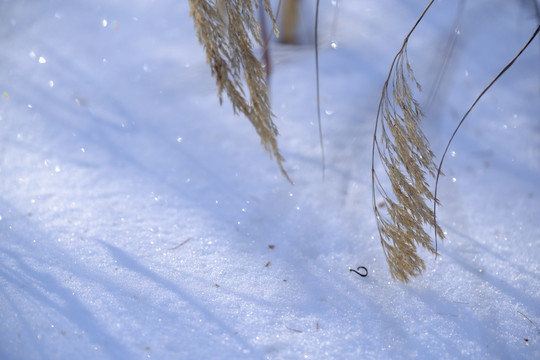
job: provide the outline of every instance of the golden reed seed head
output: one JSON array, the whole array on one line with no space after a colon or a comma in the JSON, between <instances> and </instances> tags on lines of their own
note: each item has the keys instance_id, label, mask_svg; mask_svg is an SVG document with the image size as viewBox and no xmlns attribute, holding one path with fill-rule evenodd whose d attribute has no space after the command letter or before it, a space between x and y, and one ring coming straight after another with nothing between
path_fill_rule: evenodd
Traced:
<instances>
[{"instance_id":1,"label":"golden reed seed head","mask_svg":"<svg viewBox=\"0 0 540 360\"><path fill-rule=\"evenodd\" d=\"M189 0L190 8L190 14L193 19L198 39L205 49L207 60L218 87L218 95L221 103L224 91L232 103L235 113L240 112L246 116L252 124L260 138L262 145L271 157L275 158L282 173L290 183L291 181L283 165L285 160L279 151L277 141L278 130L273 121L273 116L270 105L265 71L261 62L253 53L254 41L259 45L263 45L259 33L260 28L255 16L255 11L258 7L258 0ZM278 34L276 22L270 6L270 0L264 0L263 4L267 15L272 19L274 34Z\"/></svg>"}]
</instances>

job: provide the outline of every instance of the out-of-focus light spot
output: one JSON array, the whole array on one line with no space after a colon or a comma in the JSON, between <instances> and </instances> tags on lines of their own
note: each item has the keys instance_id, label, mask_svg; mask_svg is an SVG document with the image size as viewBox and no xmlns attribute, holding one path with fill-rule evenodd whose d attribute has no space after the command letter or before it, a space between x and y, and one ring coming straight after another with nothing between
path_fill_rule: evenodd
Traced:
<instances>
[{"instance_id":1,"label":"out-of-focus light spot","mask_svg":"<svg viewBox=\"0 0 540 360\"><path fill-rule=\"evenodd\" d=\"M103 19L102 21L102 25L103 27L107 27L108 23L107 19Z\"/></svg>"},{"instance_id":2,"label":"out-of-focus light spot","mask_svg":"<svg viewBox=\"0 0 540 360\"><path fill-rule=\"evenodd\" d=\"M49 85L51 88L54 87L54 82L55 81L51 80L49 81Z\"/></svg>"},{"instance_id":3,"label":"out-of-focus light spot","mask_svg":"<svg viewBox=\"0 0 540 360\"><path fill-rule=\"evenodd\" d=\"M331 41L330 45L333 49L337 49L338 47L338 43L335 41Z\"/></svg>"},{"instance_id":4,"label":"out-of-focus light spot","mask_svg":"<svg viewBox=\"0 0 540 360\"><path fill-rule=\"evenodd\" d=\"M76 105L80 107L83 107L87 106L88 102L86 99L79 97L75 97L74 100Z\"/></svg>"},{"instance_id":5,"label":"out-of-focus light spot","mask_svg":"<svg viewBox=\"0 0 540 360\"><path fill-rule=\"evenodd\" d=\"M40 56L38 60L39 63L43 64L47 62L45 58L42 56Z\"/></svg>"},{"instance_id":6,"label":"out-of-focus light spot","mask_svg":"<svg viewBox=\"0 0 540 360\"><path fill-rule=\"evenodd\" d=\"M3 98L8 99L9 99L9 93L6 91L5 90L2 94Z\"/></svg>"},{"instance_id":7,"label":"out-of-focus light spot","mask_svg":"<svg viewBox=\"0 0 540 360\"><path fill-rule=\"evenodd\" d=\"M29 54L30 58L34 59L36 56L35 52L34 51L30 51Z\"/></svg>"}]
</instances>

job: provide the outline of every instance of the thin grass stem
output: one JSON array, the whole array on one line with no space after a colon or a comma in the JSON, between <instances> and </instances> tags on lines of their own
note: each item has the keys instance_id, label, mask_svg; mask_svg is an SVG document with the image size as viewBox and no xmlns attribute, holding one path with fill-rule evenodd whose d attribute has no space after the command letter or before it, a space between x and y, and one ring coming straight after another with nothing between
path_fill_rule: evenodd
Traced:
<instances>
[{"instance_id":1,"label":"thin grass stem","mask_svg":"<svg viewBox=\"0 0 540 360\"><path fill-rule=\"evenodd\" d=\"M319 63L318 38L318 30L319 10L320 0L317 0L316 3L315 14L314 37L315 58L316 82L316 91L317 113L318 126L320 147L321 151L322 175L323 182L325 179L325 152L324 147L322 125L321 116L320 93Z\"/></svg>"},{"instance_id":2,"label":"thin grass stem","mask_svg":"<svg viewBox=\"0 0 540 360\"><path fill-rule=\"evenodd\" d=\"M522 54L528 46L529 46L540 31L540 24L526 43L510 61L491 81L482 91L474 101L460 121L454 130L446 146L437 169L434 192L433 213L433 220L436 225L437 223L437 217L436 213L438 201L437 200L438 188L440 175L442 172L442 166L450 146L459 130L468 116L476 105L484 95L499 79L515 62ZM435 232L435 245L437 250L437 232Z\"/></svg>"}]
</instances>

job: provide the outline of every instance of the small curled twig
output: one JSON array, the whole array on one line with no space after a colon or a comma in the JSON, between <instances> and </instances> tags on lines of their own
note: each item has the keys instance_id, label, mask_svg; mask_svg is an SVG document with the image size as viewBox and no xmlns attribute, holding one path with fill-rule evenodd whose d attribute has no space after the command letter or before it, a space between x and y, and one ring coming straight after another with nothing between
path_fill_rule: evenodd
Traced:
<instances>
[{"instance_id":1,"label":"small curled twig","mask_svg":"<svg viewBox=\"0 0 540 360\"><path fill-rule=\"evenodd\" d=\"M350 272L353 272L357 274L362 277L367 277L368 273L368 269L364 266L358 266L356 270L354 269L349 269Z\"/></svg>"}]
</instances>

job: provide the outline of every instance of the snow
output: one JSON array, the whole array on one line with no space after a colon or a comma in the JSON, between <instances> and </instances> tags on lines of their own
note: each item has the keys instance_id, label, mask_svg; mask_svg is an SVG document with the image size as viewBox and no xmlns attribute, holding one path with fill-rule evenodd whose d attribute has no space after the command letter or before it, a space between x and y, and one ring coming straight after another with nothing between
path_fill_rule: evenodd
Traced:
<instances>
[{"instance_id":1,"label":"snow","mask_svg":"<svg viewBox=\"0 0 540 360\"><path fill-rule=\"evenodd\" d=\"M274 359L497 358L540 359L540 207L539 44L537 40L476 106L451 146L440 185L440 223L447 232L447 240L439 244L440 257L425 254L427 271L406 285L392 280L379 242L371 204L371 139L379 96L392 59L426 1L341 1L337 12L331 1L321 1L321 101L327 165L323 183L315 103L313 47L273 45L272 101L280 136L280 147L295 185L289 185L262 147L247 119L234 115L228 101L221 106L203 52L196 40L186 1L28 1L0 2L0 290L0 359ZM457 33L457 42L440 89L428 109L424 128L439 157L455 126L480 91L528 40L538 22L530 1L467 1ZM409 58L427 99L437 74L453 24L458 2L438 0L409 42ZM348 269L366 266L370 275L361 278Z\"/></svg>"}]
</instances>

